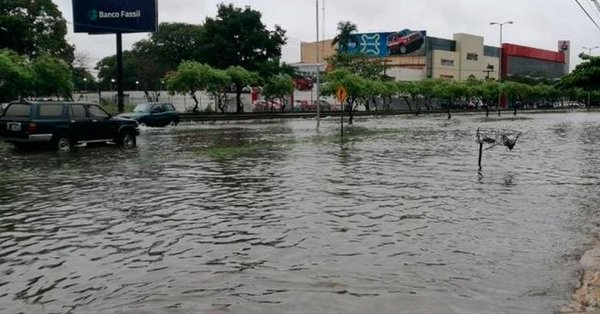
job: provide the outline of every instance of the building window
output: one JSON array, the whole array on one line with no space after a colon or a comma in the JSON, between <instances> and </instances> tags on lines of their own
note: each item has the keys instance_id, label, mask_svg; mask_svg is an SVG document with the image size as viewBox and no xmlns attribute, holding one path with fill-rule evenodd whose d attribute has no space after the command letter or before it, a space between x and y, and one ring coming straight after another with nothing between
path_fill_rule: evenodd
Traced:
<instances>
[{"instance_id":1,"label":"building window","mask_svg":"<svg viewBox=\"0 0 600 314\"><path fill-rule=\"evenodd\" d=\"M441 64L442 66L446 66L453 67L454 65L454 60L445 59L441 59Z\"/></svg>"}]
</instances>

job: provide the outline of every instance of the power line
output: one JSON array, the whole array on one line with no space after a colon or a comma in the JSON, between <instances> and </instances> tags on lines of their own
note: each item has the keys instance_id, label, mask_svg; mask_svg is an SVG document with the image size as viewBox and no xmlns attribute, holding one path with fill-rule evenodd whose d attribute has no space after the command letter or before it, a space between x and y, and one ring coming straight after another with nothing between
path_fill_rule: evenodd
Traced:
<instances>
[{"instance_id":1,"label":"power line","mask_svg":"<svg viewBox=\"0 0 600 314\"><path fill-rule=\"evenodd\" d=\"M600 4L598 4L597 0L590 0L590 3L591 1L597 11L597 13L600 13Z\"/></svg>"},{"instance_id":2,"label":"power line","mask_svg":"<svg viewBox=\"0 0 600 314\"><path fill-rule=\"evenodd\" d=\"M600 27L588 12L581 4L579 1L580 0L575 0L576 2L588 17L596 27L599 31L600 29Z\"/></svg>"}]
</instances>

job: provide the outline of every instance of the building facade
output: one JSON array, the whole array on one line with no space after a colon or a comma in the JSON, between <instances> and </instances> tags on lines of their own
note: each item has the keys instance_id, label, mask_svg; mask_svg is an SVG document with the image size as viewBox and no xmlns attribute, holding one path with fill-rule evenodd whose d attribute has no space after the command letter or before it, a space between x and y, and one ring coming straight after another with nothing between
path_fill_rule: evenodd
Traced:
<instances>
[{"instance_id":1,"label":"building facade","mask_svg":"<svg viewBox=\"0 0 600 314\"><path fill-rule=\"evenodd\" d=\"M404 30L397 32L354 34L348 46L348 53L361 53L376 58L383 58L388 67L386 74L399 80L412 81L430 78L442 78L459 80L476 79L497 79L501 72L502 77L517 76L526 76L540 78L557 79L568 74L570 42L566 41L559 41L557 52L512 44L503 44L503 49L484 45L484 38L476 35L460 33L454 34L453 39L446 39L427 36L425 31ZM332 46L332 40L301 44L301 62L295 65L299 68L315 68L319 64L326 68L326 59L336 53L337 47ZM319 49L318 60L316 50Z\"/></svg>"}]
</instances>

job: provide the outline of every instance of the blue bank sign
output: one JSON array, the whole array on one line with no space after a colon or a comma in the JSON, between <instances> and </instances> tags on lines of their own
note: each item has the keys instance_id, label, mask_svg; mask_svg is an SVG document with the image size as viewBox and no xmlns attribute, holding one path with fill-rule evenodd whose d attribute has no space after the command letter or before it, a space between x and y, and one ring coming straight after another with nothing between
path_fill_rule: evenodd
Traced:
<instances>
[{"instance_id":1,"label":"blue bank sign","mask_svg":"<svg viewBox=\"0 0 600 314\"><path fill-rule=\"evenodd\" d=\"M112 33L123 33L152 32L156 31L158 22L157 5L157 0L73 0L74 28L74 32L79 33L89 33L93 34Z\"/></svg>"}]
</instances>

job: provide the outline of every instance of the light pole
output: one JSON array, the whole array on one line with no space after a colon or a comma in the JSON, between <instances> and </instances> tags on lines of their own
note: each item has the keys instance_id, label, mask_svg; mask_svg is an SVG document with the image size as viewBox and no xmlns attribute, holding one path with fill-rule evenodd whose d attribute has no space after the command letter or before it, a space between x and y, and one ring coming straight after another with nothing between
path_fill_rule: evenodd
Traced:
<instances>
[{"instance_id":1,"label":"light pole","mask_svg":"<svg viewBox=\"0 0 600 314\"><path fill-rule=\"evenodd\" d=\"M491 22L490 25L499 25L500 29L500 54L499 63L498 78L498 82L501 83L502 81L503 68L502 64L503 56L503 38L502 40L503 32L503 26L507 24L513 24L513 21L507 21L502 23L496 22ZM498 114L500 117L501 101L501 91L499 88L498 101Z\"/></svg>"},{"instance_id":2,"label":"light pole","mask_svg":"<svg viewBox=\"0 0 600 314\"><path fill-rule=\"evenodd\" d=\"M140 90L139 89L139 81L136 80L135 83L136 87L136 91Z\"/></svg>"},{"instance_id":3,"label":"light pole","mask_svg":"<svg viewBox=\"0 0 600 314\"><path fill-rule=\"evenodd\" d=\"M588 50L588 56L591 56L592 50L595 49L600 48L600 46L596 46L592 47L581 47L585 50Z\"/></svg>"},{"instance_id":4,"label":"light pole","mask_svg":"<svg viewBox=\"0 0 600 314\"><path fill-rule=\"evenodd\" d=\"M320 125L320 101L319 103L320 97L320 88L319 57L320 59L319 50L320 46L319 39L319 2L320 1L316 0L316 38L317 40L315 49L316 51L316 100L317 98L316 105L316 109L317 131Z\"/></svg>"}]
</instances>

